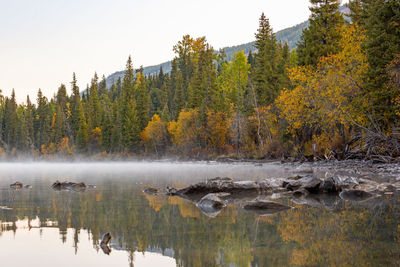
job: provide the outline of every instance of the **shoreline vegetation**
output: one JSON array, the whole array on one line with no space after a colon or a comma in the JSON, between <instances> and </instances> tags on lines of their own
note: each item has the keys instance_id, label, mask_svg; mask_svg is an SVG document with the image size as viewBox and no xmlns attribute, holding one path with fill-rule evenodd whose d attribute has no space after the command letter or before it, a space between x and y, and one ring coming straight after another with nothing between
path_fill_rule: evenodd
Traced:
<instances>
[{"instance_id":1,"label":"shoreline vegetation","mask_svg":"<svg viewBox=\"0 0 400 267\"><path fill-rule=\"evenodd\" d=\"M290 51L288 45L277 41L267 18L262 13L256 33L255 51L245 54L240 50L228 62L223 51L215 51L204 37L194 38L187 34L172 48L176 55L172 63L172 72L144 76L142 68L133 70L132 57L128 58L124 77L107 89L105 76L100 81L96 72L91 82L83 92L78 88L75 73L71 83L72 94L68 96L66 86L62 84L55 95L49 100L38 90L36 106L27 96L26 103L17 104L14 91L10 97L0 96L0 157L5 160L28 158L52 160L81 158L88 159L159 159L166 158L228 161L258 161L280 160L284 162L338 160L364 160L375 163L398 163L400 159L400 24L400 2L390 0L353 0L348 3L350 23L345 20L339 10L340 0L311 0L310 27L304 30L296 49Z\"/></svg>"}]
</instances>

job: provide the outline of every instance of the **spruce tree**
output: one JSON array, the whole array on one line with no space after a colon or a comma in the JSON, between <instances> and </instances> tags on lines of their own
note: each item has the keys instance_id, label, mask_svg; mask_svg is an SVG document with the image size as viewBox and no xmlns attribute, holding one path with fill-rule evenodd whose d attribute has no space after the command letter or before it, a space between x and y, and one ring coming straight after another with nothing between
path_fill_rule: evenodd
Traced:
<instances>
[{"instance_id":1,"label":"spruce tree","mask_svg":"<svg viewBox=\"0 0 400 267\"><path fill-rule=\"evenodd\" d=\"M101 110L100 106L98 88L98 77L96 72L92 80L89 92L89 107L88 120L90 123L88 126L90 131L95 128L100 126L102 114L101 115Z\"/></svg>"},{"instance_id":2,"label":"spruce tree","mask_svg":"<svg viewBox=\"0 0 400 267\"><path fill-rule=\"evenodd\" d=\"M147 125L150 119L150 97L146 87L146 83L144 75L140 72L138 72L136 82L135 89L137 97L136 98L136 113L135 111L137 118L138 128L140 132L144 130L144 129Z\"/></svg>"},{"instance_id":3,"label":"spruce tree","mask_svg":"<svg viewBox=\"0 0 400 267\"><path fill-rule=\"evenodd\" d=\"M279 60L279 50L274 33L269 23L268 17L267 19L263 12L259 21L259 27L257 33L255 34L256 40L255 45L257 52L255 59L256 63L254 79L255 79L255 87L259 104L263 106L266 106L272 103L281 89L279 78L279 72L278 68Z\"/></svg>"},{"instance_id":4,"label":"spruce tree","mask_svg":"<svg viewBox=\"0 0 400 267\"><path fill-rule=\"evenodd\" d=\"M77 86L77 82L75 73L73 73L73 79L71 83L72 90L71 113L70 119L71 123L71 127L73 132L73 136L75 140L75 138L80 126L80 115L82 106L81 105L81 100L80 96L79 87Z\"/></svg>"},{"instance_id":5,"label":"spruce tree","mask_svg":"<svg viewBox=\"0 0 400 267\"><path fill-rule=\"evenodd\" d=\"M138 121L136 111L136 104L134 92L134 76L132 62L130 55L127 62L121 90L120 107L120 113L121 137L121 144L125 152L133 152L138 144L140 136Z\"/></svg>"},{"instance_id":6,"label":"spruce tree","mask_svg":"<svg viewBox=\"0 0 400 267\"><path fill-rule=\"evenodd\" d=\"M339 52L340 29L345 23L343 16L339 11L340 4L340 0L309 0L313 7L310 7L311 15L309 22L310 24L308 28L304 29L299 43L297 48L298 56L299 65L317 65L320 57L325 56Z\"/></svg>"},{"instance_id":7,"label":"spruce tree","mask_svg":"<svg viewBox=\"0 0 400 267\"><path fill-rule=\"evenodd\" d=\"M391 125L396 119L396 114L399 110L399 105L394 104L399 95L399 90L389 82L391 80L390 75L389 65L400 53L400 2L396 0L361 0L359 4L352 7L352 14L357 14L358 21L362 25L366 32L366 40L364 47L367 57L369 65L369 69L366 78L366 84L365 84L372 101L371 106L374 119L383 127Z\"/></svg>"}]
</instances>

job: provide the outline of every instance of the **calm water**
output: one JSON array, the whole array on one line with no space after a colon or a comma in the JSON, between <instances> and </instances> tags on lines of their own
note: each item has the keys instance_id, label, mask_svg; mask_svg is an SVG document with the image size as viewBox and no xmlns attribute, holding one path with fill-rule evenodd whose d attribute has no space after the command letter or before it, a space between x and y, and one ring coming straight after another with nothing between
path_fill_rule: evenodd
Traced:
<instances>
[{"instance_id":1,"label":"calm water","mask_svg":"<svg viewBox=\"0 0 400 267\"><path fill-rule=\"evenodd\" d=\"M286 266L290 265L323 266L331 265L342 266L398 266L400 262L400 199L398 195L383 197L362 202L347 202L335 197L324 199L311 199L304 203L294 203L286 199L277 200L295 207L293 209L269 216L260 216L244 209L239 205L230 205L214 218L207 217L192 203L176 197L149 196L142 193L143 188L149 187L164 188L167 184L180 188L194 182L218 176L227 176L237 179L257 180L270 177L281 177L295 174L298 170L276 164L265 164L259 167L253 164L151 163L1 163L0 168L0 206L4 207L0 212L0 252L1 266ZM49 186L57 180L95 184L98 188L81 193L53 191ZM102 235L107 232L112 233L111 252L108 256L99 246ZM15 181L33 185L32 189L12 190L8 186Z\"/></svg>"}]
</instances>

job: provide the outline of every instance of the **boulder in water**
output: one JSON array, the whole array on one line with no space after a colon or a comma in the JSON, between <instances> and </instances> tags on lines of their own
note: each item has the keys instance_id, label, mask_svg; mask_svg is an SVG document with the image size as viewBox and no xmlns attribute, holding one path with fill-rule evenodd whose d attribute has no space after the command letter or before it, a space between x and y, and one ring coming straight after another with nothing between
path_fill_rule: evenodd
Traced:
<instances>
[{"instance_id":1,"label":"boulder in water","mask_svg":"<svg viewBox=\"0 0 400 267\"><path fill-rule=\"evenodd\" d=\"M212 193L208 194L202 198L200 200L196 205L206 216L211 217L213 218L217 216L226 205L225 201L221 198L231 195L228 193Z\"/></svg>"},{"instance_id":2,"label":"boulder in water","mask_svg":"<svg viewBox=\"0 0 400 267\"><path fill-rule=\"evenodd\" d=\"M17 181L17 182L14 183L10 185L10 188L15 189L19 189L23 188L23 184L22 183Z\"/></svg>"}]
</instances>

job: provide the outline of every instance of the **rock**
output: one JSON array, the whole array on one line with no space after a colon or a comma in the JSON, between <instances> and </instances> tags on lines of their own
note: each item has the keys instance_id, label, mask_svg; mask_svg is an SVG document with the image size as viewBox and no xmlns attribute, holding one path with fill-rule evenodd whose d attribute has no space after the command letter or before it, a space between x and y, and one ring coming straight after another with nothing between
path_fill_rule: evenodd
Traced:
<instances>
[{"instance_id":1,"label":"rock","mask_svg":"<svg viewBox=\"0 0 400 267\"><path fill-rule=\"evenodd\" d=\"M158 193L158 189L152 188L147 188L142 191L145 193L151 195L156 195Z\"/></svg>"},{"instance_id":2,"label":"rock","mask_svg":"<svg viewBox=\"0 0 400 267\"><path fill-rule=\"evenodd\" d=\"M397 189L395 185L388 183L383 183L379 185L378 184L377 189L380 192L388 193L386 192L395 192Z\"/></svg>"},{"instance_id":3,"label":"rock","mask_svg":"<svg viewBox=\"0 0 400 267\"><path fill-rule=\"evenodd\" d=\"M233 179L227 178L220 178L218 177L213 179L209 179L203 182L198 183L176 191L176 195L187 196L192 197L197 195L201 197L206 195L210 193L232 193L230 194L252 191L258 192L260 189L259 183L252 181L245 181L235 182L231 180Z\"/></svg>"},{"instance_id":4,"label":"rock","mask_svg":"<svg viewBox=\"0 0 400 267\"><path fill-rule=\"evenodd\" d=\"M282 183L282 187L285 188L290 191L294 191L300 188L302 184L301 183L299 180L287 180Z\"/></svg>"},{"instance_id":5,"label":"rock","mask_svg":"<svg viewBox=\"0 0 400 267\"><path fill-rule=\"evenodd\" d=\"M280 212L290 209L292 208L288 206L280 203L269 201L263 200L259 200L257 201L251 202L245 205L244 208L246 210L252 211L261 216L266 216Z\"/></svg>"},{"instance_id":6,"label":"rock","mask_svg":"<svg viewBox=\"0 0 400 267\"><path fill-rule=\"evenodd\" d=\"M60 182L57 180L51 187L55 190L59 191L62 190L67 190L69 186L73 185L73 183L69 182Z\"/></svg>"},{"instance_id":7,"label":"rock","mask_svg":"<svg viewBox=\"0 0 400 267\"><path fill-rule=\"evenodd\" d=\"M86 190L87 188L86 184L82 182L81 183L65 182L61 182L57 181L51 186L54 190L59 191L64 190L71 191L82 192Z\"/></svg>"},{"instance_id":8,"label":"rock","mask_svg":"<svg viewBox=\"0 0 400 267\"><path fill-rule=\"evenodd\" d=\"M166 188L166 194L170 196L173 196L177 194L178 190L174 188L172 188L168 186Z\"/></svg>"},{"instance_id":9,"label":"rock","mask_svg":"<svg viewBox=\"0 0 400 267\"><path fill-rule=\"evenodd\" d=\"M334 177L330 177L325 179L321 182L319 189L320 192L327 193L336 193L341 191L341 188L337 182L338 181L333 178Z\"/></svg>"},{"instance_id":10,"label":"rock","mask_svg":"<svg viewBox=\"0 0 400 267\"><path fill-rule=\"evenodd\" d=\"M347 191L342 191L339 195L343 200L356 201L362 201L370 198L374 196L374 195L368 192L360 190L345 190Z\"/></svg>"},{"instance_id":11,"label":"rock","mask_svg":"<svg viewBox=\"0 0 400 267\"><path fill-rule=\"evenodd\" d=\"M379 191L378 189L379 183L376 182L368 179L361 179L360 178L359 183L356 187L355 185L355 189L364 191L369 192L374 192Z\"/></svg>"},{"instance_id":12,"label":"rock","mask_svg":"<svg viewBox=\"0 0 400 267\"><path fill-rule=\"evenodd\" d=\"M10 188L16 189L20 189L23 188L23 184L17 181L17 182L14 183L10 185Z\"/></svg>"},{"instance_id":13,"label":"rock","mask_svg":"<svg viewBox=\"0 0 400 267\"><path fill-rule=\"evenodd\" d=\"M70 189L77 192L82 192L86 190L87 188L86 184L82 182L80 183L74 183L68 187Z\"/></svg>"},{"instance_id":14,"label":"rock","mask_svg":"<svg viewBox=\"0 0 400 267\"><path fill-rule=\"evenodd\" d=\"M225 201L220 198L222 198L231 195L228 193L210 193L203 197L196 205L206 216L211 217L213 218L217 216L226 205Z\"/></svg>"},{"instance_id":15,"label":"rock","mask_svg":"<svg viewBox=\"0 0 400 267\"><path fill-rule=\"evenodd\" d=\"M305 188L308 192L313 193L319 193L320 189L319 188L321 181L320 179L313 176L306 176L298 179L294 179L286 180L282 183L282 187L283 187L290 191L296 191L301 188Z\"/></svg>"},{"instance_id":16,"label":"rock","mask_svg":"<svg viewBox=\"0 0 400 267\"><path fill-rule=\"evenodd\" d=\"M319 187L321 183L321 181L320 179L313 176L308 176L304 177L297 181L301 183L301 187L306 189L308 192L313 193L319 193Z\"/></svg>"},{"instance_id":17,"label":"rock","mask_svg":"<svg viewBox=\"0 0 400 267\"><path fill-rule=\"evenodd\" d=\"M95 185L87 185L87 189L95 189L98 187Z\"/></svg>"},{"instance_id":18,"label":"rock","mask_svg":"<svg viewBox=\"0 0 400 267\"><path fill-rule=\"evenodd\" d=\"M111 238L112 238L110 233L105 233L107 234L104 234L102 239L100 243L100 247L105 254L109 255L111 253L111 249L108 245L109 241L110 243Z\"/></svg>"},{"instance_id":19,"label":"rock","mask_svg":"<svg viewBox=\"0 0 400 267\"><path fill-rule=\"evenodd\" d=\"M269 179L265 179L258 182L258 187L261 189L259 190L267 191L272 189L275 188L281 187L285 179L281 178L267 178Z\"/></svg>"},{"instance_id":20,"label":"rock","mask_svg":"<svg viewBox=\"0 0 400 267\"><path fill-rule=\"evenodd\" d=\"M288 177L287 180L298 180L304 177L302 176L298 175L293 177Z\"/></svg>"}]
</instances>

